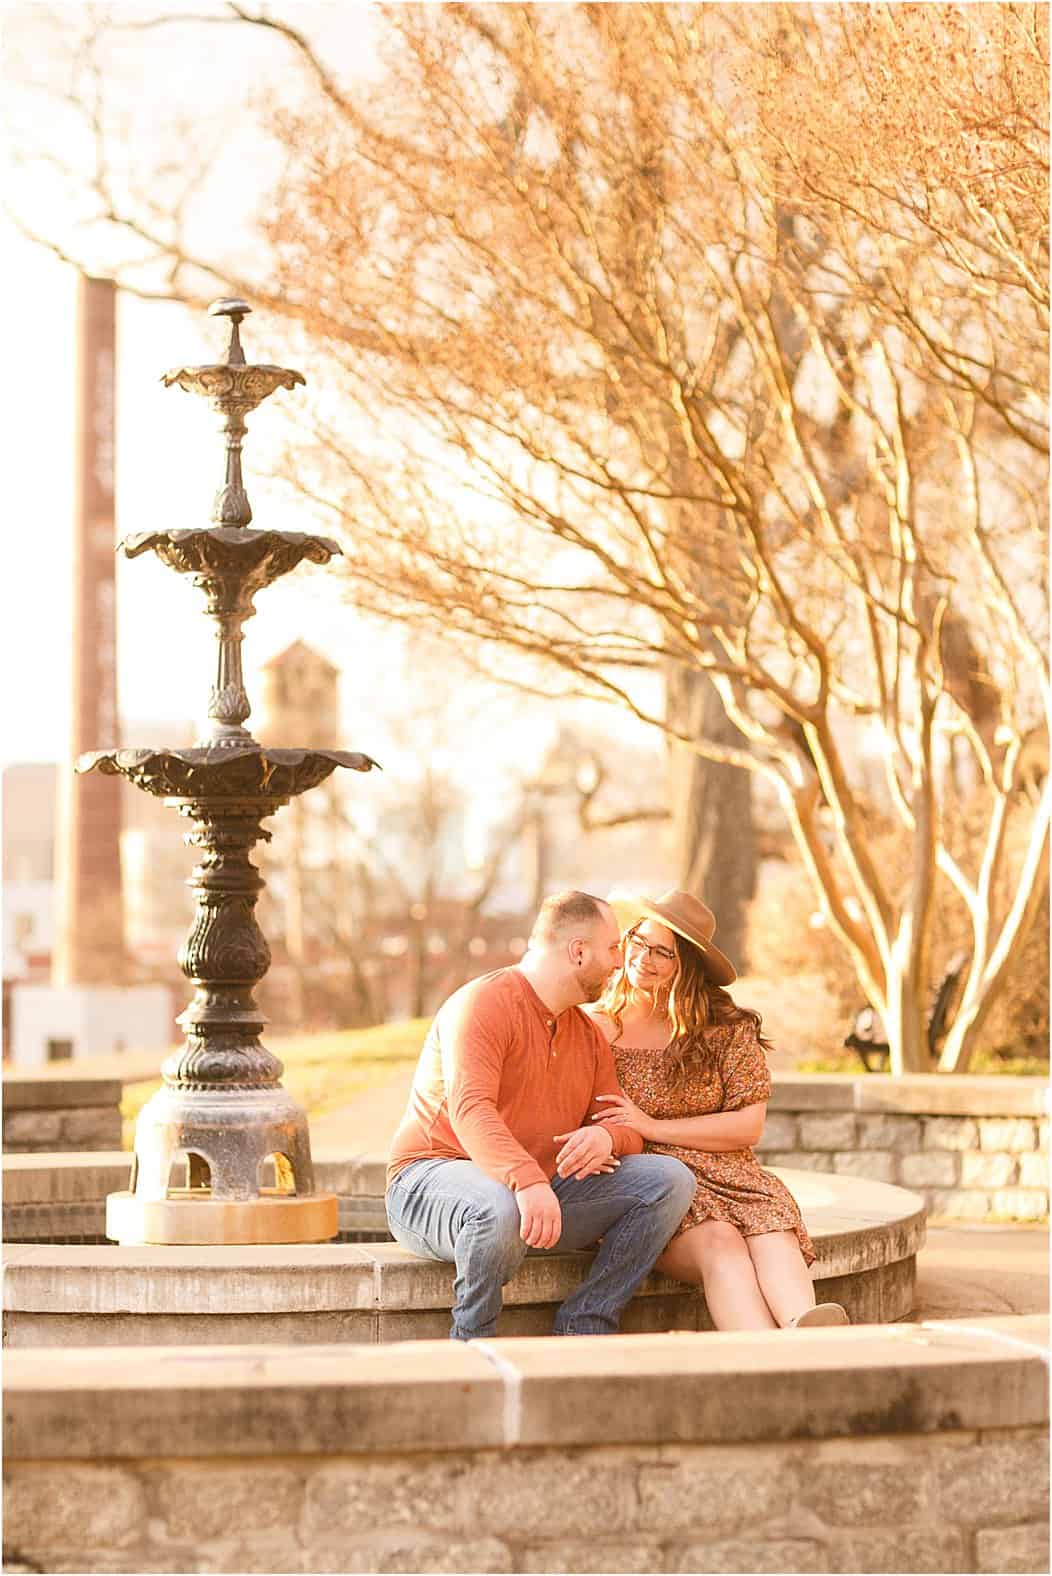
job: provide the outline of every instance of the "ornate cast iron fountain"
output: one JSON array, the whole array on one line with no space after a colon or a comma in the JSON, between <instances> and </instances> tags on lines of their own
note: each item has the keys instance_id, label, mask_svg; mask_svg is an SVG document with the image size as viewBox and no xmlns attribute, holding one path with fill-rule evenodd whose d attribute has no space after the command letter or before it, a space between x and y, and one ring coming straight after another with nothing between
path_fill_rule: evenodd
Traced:
<instances>
[{"instance_id":1,"label":"ornate cast iron fountain","mask_svg":"<svg viewBox=\"0 0 1052 1576\"><path fill-rule=\"evenodd\" d=\"M215 301L209 312L231 320L226 362L169 371L162 382L205 397L222 418L226 444L226 481L216 496L210 528L148 531L124 538L119 548L131 559L149 550L204 591L219 641L216 680L209 697L207 735L192 749L127 749L92 752L79 760L77 770L119 774L172 805L193 824L185 840L202 852L190 881L197 908L178 960L196 992L179 1020L187 1039L163 1064L164 1085L144 1107L137 1122L131 1191L109 1195L106 1233L124 1245L326 1241L337 1232L337 1199L315 1193L306 1115L281 1086L282 1064L258 1039L265 1022L252 993L270 965L270 951L253 913L263 882L249 857L255 842L271 838L260 822L341 767L365 772L376 764L367 755L336 750L262 748L244 725L251 713L241 667L242 624L254 613L253 595L305 560L325 564L341 548L328 538L313 534L251 529L252 513L242 480L241 451L246 415L280 387L291 389L305 380L289 368L245 363L238 326L251 309L241 299Z\"/></svg>"}]
</instances>

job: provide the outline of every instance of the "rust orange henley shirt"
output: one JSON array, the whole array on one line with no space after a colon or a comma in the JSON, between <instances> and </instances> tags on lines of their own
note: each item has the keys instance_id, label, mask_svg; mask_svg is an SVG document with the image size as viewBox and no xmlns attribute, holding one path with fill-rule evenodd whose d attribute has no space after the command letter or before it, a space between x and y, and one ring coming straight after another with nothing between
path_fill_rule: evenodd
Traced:
<instances>
[{"instance_id":1,"label":"rust orange henley shirt","mask_svg":"<svg viewBox=\"0 0 1052 1576\"><path fill-rule=\"evenodd\" d=\"M452 995L438 1011L421 1052L405 1114L393 1141L388 1166L388 1181L411 1162L428 1158L470 1159L488 1175L515 1191L552 1178L556 1172L557 1136L585 1125L605 1108L596 1102L596 1095L619 1093L610 1045L589 1017L575 1007L553 1016L518 968L509 966L470 982ZM625 1126L611 1128L615 1156L642 1152L642 1138Z\"/></svg>"}]
</instances>

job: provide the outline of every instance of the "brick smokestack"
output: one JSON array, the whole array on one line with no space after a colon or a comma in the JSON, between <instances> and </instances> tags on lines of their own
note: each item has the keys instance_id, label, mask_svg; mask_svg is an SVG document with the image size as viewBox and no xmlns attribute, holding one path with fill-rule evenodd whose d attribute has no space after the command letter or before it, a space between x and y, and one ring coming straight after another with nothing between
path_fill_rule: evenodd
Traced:
<instances>
[{"instance_id":1,"label":"brick smokestack","mask_svg":"<svg viewBox=\"0 0 1052 1576\"><path fill-rule=\"evenodd\" d=\"M116 674L115 473L115 288L114 281L81 276L78 288L78 330L76 472L71 645L72 708L69 758L60 767L59 816L56 844L57 925L51 980L59 986L121 982L126 977L120 856L121 780L99 774L75 776L72 765L82 752L119 744Z\"/></svg>"}]
</instances>

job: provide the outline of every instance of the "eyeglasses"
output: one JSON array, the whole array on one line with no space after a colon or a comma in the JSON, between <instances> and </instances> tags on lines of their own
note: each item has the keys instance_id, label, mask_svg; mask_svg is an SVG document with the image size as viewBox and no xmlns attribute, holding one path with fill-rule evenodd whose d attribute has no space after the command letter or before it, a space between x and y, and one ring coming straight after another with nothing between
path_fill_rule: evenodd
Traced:
<instances>
[{"instance_id":1,"label":"eyeglasses","mask_svg":"<svg viewBox=\"0 0 1052 1576\"><path fill-rule=\"evenodd\" d=\"M632 935L627 938L626 945L637 954L652 955L657 959L666 962L676 962L676 952L665 947L651 945L638 935Z\"/></svg>"}]
</instances>

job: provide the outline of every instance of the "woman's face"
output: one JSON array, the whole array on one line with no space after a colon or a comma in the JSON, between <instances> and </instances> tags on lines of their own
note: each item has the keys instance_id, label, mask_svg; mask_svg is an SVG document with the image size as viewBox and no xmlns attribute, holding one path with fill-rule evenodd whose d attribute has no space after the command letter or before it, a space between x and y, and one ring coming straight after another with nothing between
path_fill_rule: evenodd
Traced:
<instances>
[{"instance_id":1,"label":"woman's face","mask_svg":"<svg viewBox=\"0 0 1052 1576\"><path fill-rule=\"evenodd\" d=\"M625 970L630 985L640 990L653 991L669 986L678 971L678 961L674 932L653 920L645 919L635 927L625 941Z\"/></svg>"}]
</instances>

